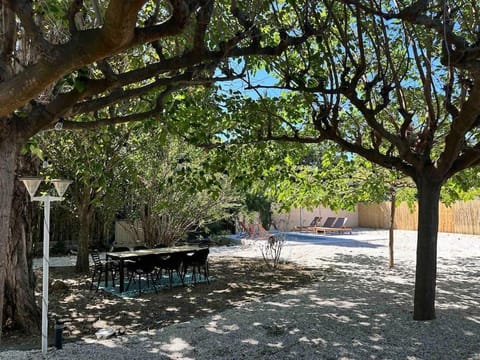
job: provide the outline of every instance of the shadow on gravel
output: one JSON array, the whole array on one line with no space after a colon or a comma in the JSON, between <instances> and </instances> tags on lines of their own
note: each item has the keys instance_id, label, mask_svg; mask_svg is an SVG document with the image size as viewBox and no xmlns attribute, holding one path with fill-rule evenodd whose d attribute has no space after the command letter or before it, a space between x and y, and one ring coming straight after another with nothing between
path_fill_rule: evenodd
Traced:
<instances>
[{"instance_id":1,"label":"shadow on gravel","mask_svg":"<svg viewBox=\"0 0 480 360\"><path fill-rule=\"evenodd\" d=\"M128 298L119 297L103 291L90 290L90 277L76 274L73 267L58 267L50 269L49 320L49 343L54 344L54 320L59 319L65 322L64 338L66 342L76 341L84 337L93 337L100 328L112 327L119 334L129 334L135 332L158 328L218 313L227 309L253 301L260 301L264 297L276 294L283 290L289 290L310 284L321 276L321 270L304 268L291 264L284 264L274 273L267 270L262 259L233 258L214 258L210 260L210 274L215 280L208 284L204 283L159 290L158 294L152 293L143 293L138 297ZM2 349L34 349L39 347L41 342L39 336L28 337L13 331L6 331L2 339ZM37 288L37 295L40 299L41 289ZM37 276L41 279L41 273L37 272Z\"/></svg>"},{"instance_id":2,"label":"shadow on gravel","mask_svg":"<svg viewBox=\"0 0 480 360\"><path fill-rule=\"evenodd\" d=\"M480 307L478 283L469 289L471 272L462 270L462 263L450 269L451 279L439 279L440 294L438 301L437 319L429 322L417 322L412 320L413 270L399 266L393 270L389 270L383 260L365 256L350 256L340 255L335 260L336 266L323 281L305 289L290 292L270 298L265 302L249 305L240 309L238 314L232 311L225 312L207 322L191 324L157 333L160 340L149 343L147 351L162 354L168 358L225 359L298 359L476 359L480 358ZM469 263L479 259L464 259Z\"/></svg>"},{"instance_id":3,"label":"shadow on gravel","mask_svg":"<svg viewBox=\"0 0 480 360\"><path fill-rule=\"evenodd\" d=\"M243 259L232 269L229 262L215 261L215 272L229 268L223 286L200 293L194 288L169 294L170 298L137 300L130 308L130 313L120 312L117 316L128 316L133 323L144 328L145 319L152 318L155 330L126 338L120 336L107 346L99 344L91 345L99 358L119 348L123 357L114 356L118 359L357 359L480 359L480 307L478 275L479 257L464 258L459 262L443 260L439 264L437 320L419 323L412 320L414 269L399 264L394 270L387 269L386 259L366 256L337 255L331 268L306 273L304 282L292 274L300 270L291 268L275 277L263 277L257 263ZM104 298L97 305L99 315L109 304L110 298ZM149 314L142 311L152 300L156 306L148 306ZM241 297L232 297L231 292L242 292ZM277 282L283 278L290 286L281 285ZM67 344L75 350L83 345ZM162 327L179 321L188 321L171 326ZM63 311L69 311L69 305L63 305Z\"/></svg>"}]
</instances>

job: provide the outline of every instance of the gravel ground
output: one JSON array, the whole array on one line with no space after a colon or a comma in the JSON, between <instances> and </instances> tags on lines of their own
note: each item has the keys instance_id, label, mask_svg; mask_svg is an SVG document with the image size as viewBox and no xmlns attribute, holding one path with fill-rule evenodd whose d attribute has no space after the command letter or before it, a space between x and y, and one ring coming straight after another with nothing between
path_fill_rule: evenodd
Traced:
<instances>
[{"instance_id":1,"label":"gravel ground","mask_svg":"<svg viewBox=\"0 0 480 360\"><path fill-rule=\"evenodd\" d=\"M415 232L395 231L396 268L392 270L388 269L388 244L386 231L369 231L360 229L352 235L329 236L327 240L288 242L284 248L284 259L304 265L326 269L328 275L307 287L277 295L225 311L219 314L146 332L104 340L86 339L80 342L66 344L62 350L49 349L48 359L288 359L480 359L480 237L455 234L439 234L437 296L437 319L429 322L416 322L412 320L415 247ZM212 250L212 256L259 256L258 247L254 245ZM0 351L0 359L42 359L40 351Z\"/></svg>"}]
</instances>

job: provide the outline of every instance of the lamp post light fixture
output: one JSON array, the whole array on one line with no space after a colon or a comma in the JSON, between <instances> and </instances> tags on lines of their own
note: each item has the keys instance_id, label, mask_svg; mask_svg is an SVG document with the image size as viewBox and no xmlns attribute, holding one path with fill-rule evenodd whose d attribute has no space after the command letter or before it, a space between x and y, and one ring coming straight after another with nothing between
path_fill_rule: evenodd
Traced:
<instances>
[{"instance_id":1,"label":"lamp post light fixture","mask_svg":"<svg viewBox=\"0 0 480 360\"><path fill-rule=\"evenodd\" d=\"M57 179L46 181L54 184L56 190L59 196L52 196L48 195L36 196L35 195L41 183L46 180L41 177L22 177L20 179L24 184L30 196L32 201L44 202L44 218L43 241L43 270L42 293L42 353L44 357L46 357L48 345L48 289L49 267L49 241L50 235L49 231L50 225L50 206L51 202L59 201L63 201L63 196L69 186L72 182L71 180Z\"/></svg>"}]
</instances>

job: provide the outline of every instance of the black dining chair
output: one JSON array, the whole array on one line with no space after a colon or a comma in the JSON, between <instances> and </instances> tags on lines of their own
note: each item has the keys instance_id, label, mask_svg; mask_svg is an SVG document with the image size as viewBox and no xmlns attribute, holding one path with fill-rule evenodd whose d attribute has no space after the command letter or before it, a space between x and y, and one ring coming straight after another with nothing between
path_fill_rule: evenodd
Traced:
<instances>
[{"instance_id":1,"label":"black dining chair","mask_svg":"<svg viewBox=\"0 0 480 360\"><path fill-rule=\"evenodd\" d=\"M192 281L196 284L197 279L195 275L203 273L204 277L209 285L209 269L208 262L209 248L203 248L197 251L185 254L183 258L183 278L185 278L189 268L191 269L192 275Z\"/></svg>"},{"instance_id":2,"label":"black dining chair","mask_svg":"<svg viewBox=\"0 0 480 360\"><path fill-rule=\"evenodd\" d=\"M97 249L90 249L90 253L93 263L92 274L92 278L90 288L91 291L97 277L97 287L96 291L98 291L100 284L102 274L106 273L107 263L106 259L105 261L101 260L99 252ZM113 285L115 280L115 276L117 272L115 268L112 263L108 260L108 267L112 275L112 279Z\"/></svg>"},{"instance_id":3,"label":"black dining chair","mask_svg":"<svg viewBox=\"0 0 480 360\"><path fill-rule=\"evenodd\" d=\"M169 286L172 290L173 278L175 272L179 278L184 286L184 281L181 270L182 266L183 254L179 253L171 253L173 254L156 255L157 277L161 279L162 271L164 271L168 274L169 280Z\"/></svg>"},{"instance_id":4,"label":"black dining chair","mask_svg":"<svg viewBox=\"0 0 480 360\"><path fill-rule=\"evenodd\" d=\"M154 278L153 277L156 271L156 263L157 263L155 255L148 255L146 256L139 256L134 262L127 264L127 268L130 272L130 276L126 290L128 291L131 283L136 274L138 277L138 288L139 296L141 293L141 289L142 277L144 276L147 283L147 287L150 287L150 280L152 284L156 293L158 293Z\"/></svg>"}]
</instances>

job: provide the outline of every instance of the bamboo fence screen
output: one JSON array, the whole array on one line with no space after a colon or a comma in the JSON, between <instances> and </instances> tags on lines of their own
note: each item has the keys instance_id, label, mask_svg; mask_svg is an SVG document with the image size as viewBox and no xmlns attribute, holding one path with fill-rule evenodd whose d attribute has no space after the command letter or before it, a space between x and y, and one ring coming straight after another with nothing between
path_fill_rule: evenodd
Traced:
<instances>
[{"instance_id":1,"label":"bamboo fence screen","mask_svg":"<svg viewBox=\"0 0 480 360\"><path fill-rule=\"evenodd\" d=\"M471 234L480 234L480 200L474 200L463 202L457 202L448 207L440 203L439 218L439 231L443 232ZM380 204L359 204L358 211L359 226L363 227L378 228L389 228L390 207L390 203L382 203ZM396 213L394 225L395 229L408 230L417 230L417 223L418 211L416 207L411 211L405 202L396 207Z\"/></svg>"}]
</instances>

